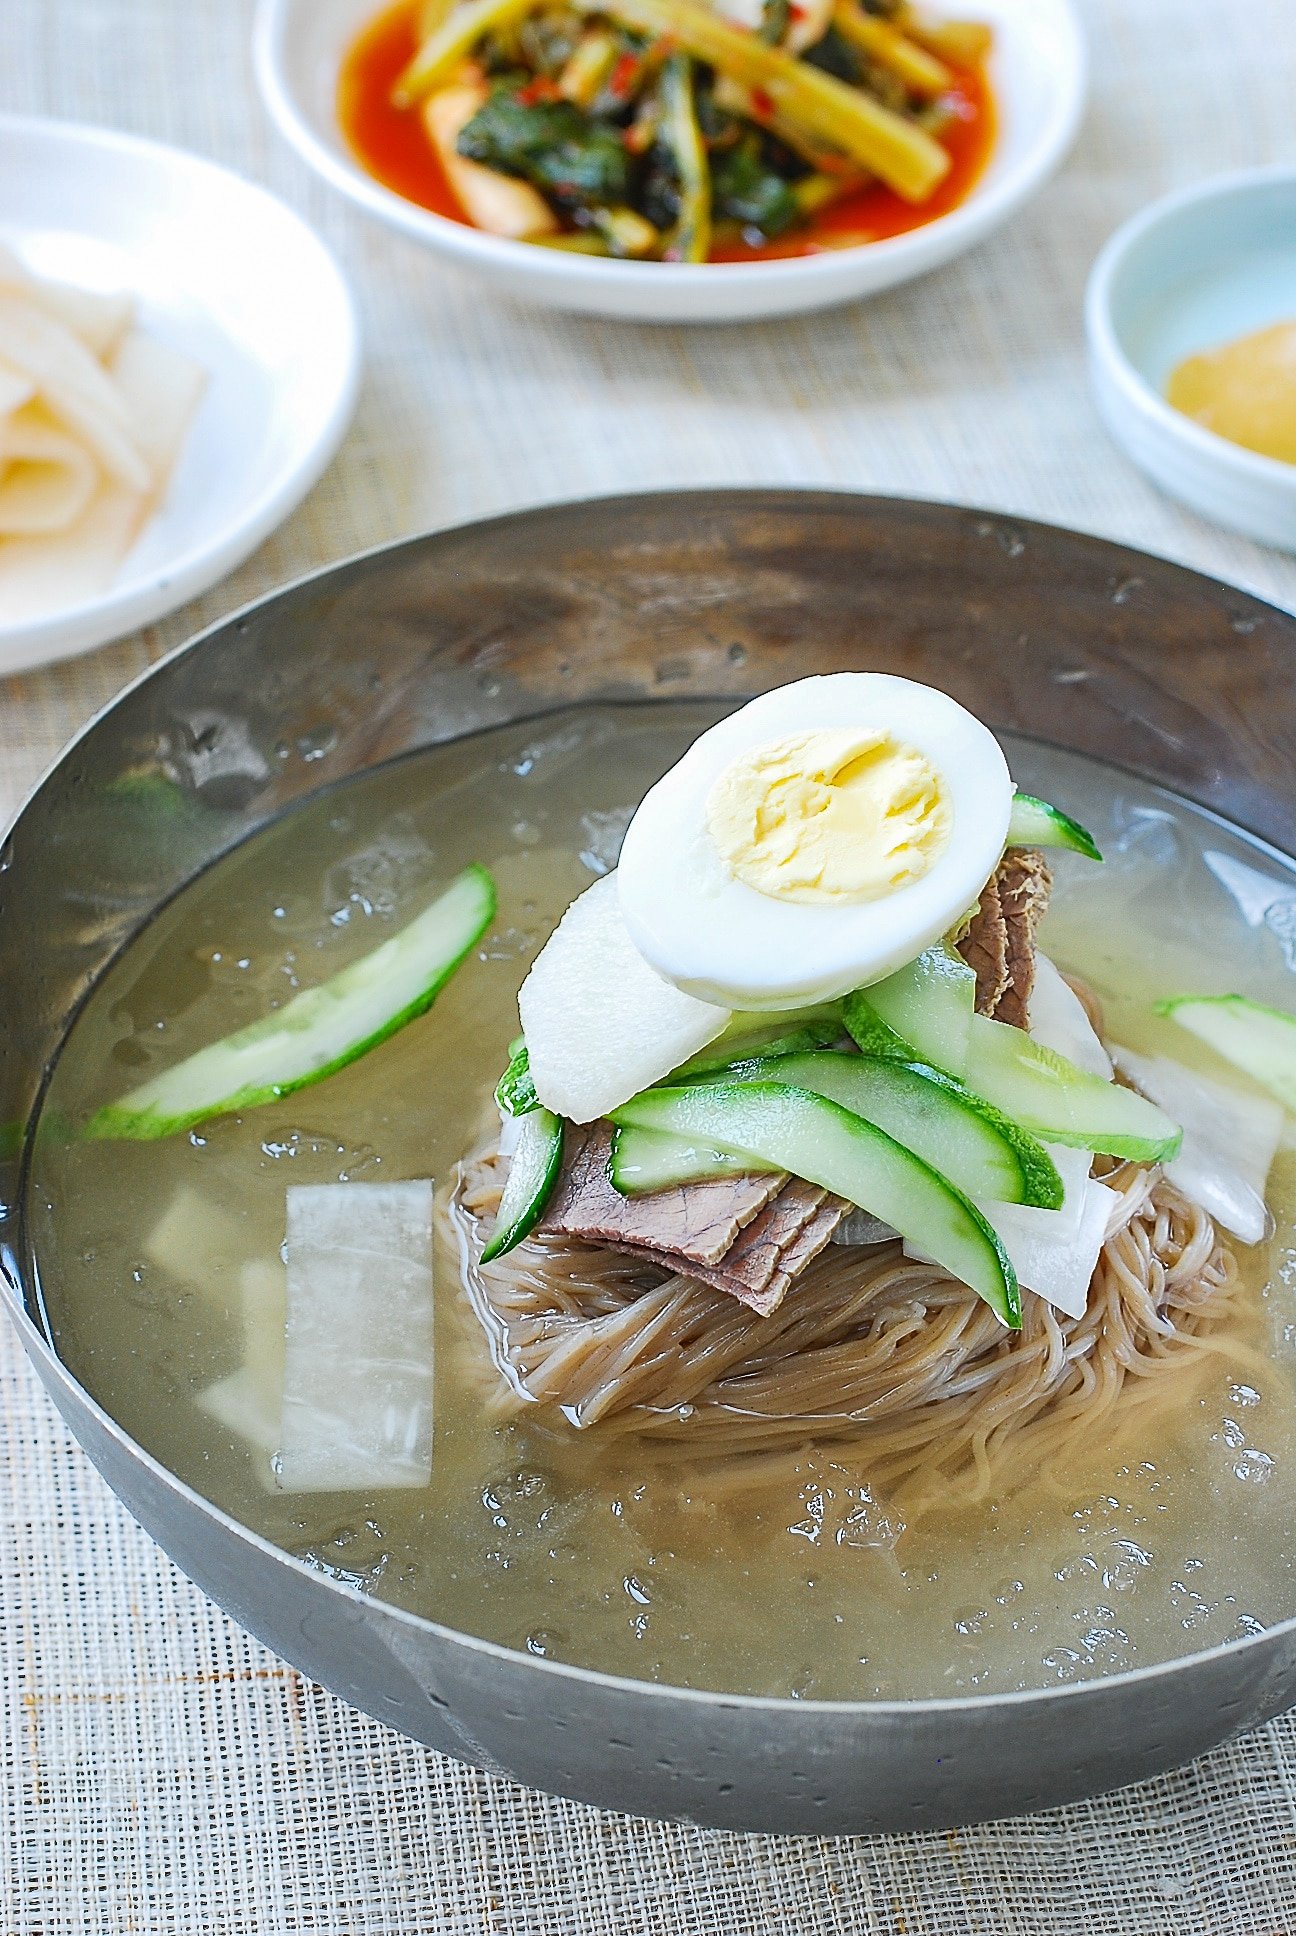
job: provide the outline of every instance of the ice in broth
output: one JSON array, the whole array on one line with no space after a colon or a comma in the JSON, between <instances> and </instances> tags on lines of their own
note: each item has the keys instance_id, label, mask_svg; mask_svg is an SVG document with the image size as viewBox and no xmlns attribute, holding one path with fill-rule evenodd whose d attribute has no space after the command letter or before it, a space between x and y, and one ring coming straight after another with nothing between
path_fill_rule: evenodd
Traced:
<instances>
[{"instance_id":1,"label":"ice in broth","mask_svg":"<svg viewBox=\"0 0 1296 1936\"><path fill-rule=\"evenodd\" d=\"M1221 1341L1130 1441L1096 1443L1065 1477L906 1523L845 1442L803 1445L757 1461L707 1462L681 1443L581 1430L535 1406L501 1422L491 1401L498 1379L461 1286L460 1258L438 1238L431 1481L370 1494L275 1491L263 1459L197 1400L239 1369L247 1273L279 1268L287 1185L450 1179L462 1156L498 1123L491 1093L516 1027L516 992L531 962L570 899L613 863L633 806L714 716L698 706L573 711L482 735L361 776L282 819L196 880L130 946L86 1004L54 1069L34 1151L29 1198L34 1249L58 1347L71 1369L151 1452L222 1507L318 1569L464 1630L542 1655L679 1684L830 1699L1043 1686L1171 1657L1254 1631L1296 1610L1284 1532L1296 1503L1292 1355L1296 1348L1296 1164L1281 1152L1270 1181L1273 1240L1238 1254L1246 1282ZM1296 874L1285 861L1183 803L1078 758L1009 741L1017 785L1061 802L1094 830L1108 858L1101 872L1063 853L1043 939L1053 958L1087 976L1106 1007L1110 1033L1135 1047L1168 1047L1151 1001L1182 986L1229 987L1290 1007L1296 958ZM320 1086L151 1144L77 1139L60 1127L374 947L474 860L488 864L500 889L497 915L476 954L427 1014ZM177 1219L174 1244L149 1243L164 1213ZM1192 1063L1195 1047L1178 1035L1171 1052Z\"/></svg>"}]
</instances>

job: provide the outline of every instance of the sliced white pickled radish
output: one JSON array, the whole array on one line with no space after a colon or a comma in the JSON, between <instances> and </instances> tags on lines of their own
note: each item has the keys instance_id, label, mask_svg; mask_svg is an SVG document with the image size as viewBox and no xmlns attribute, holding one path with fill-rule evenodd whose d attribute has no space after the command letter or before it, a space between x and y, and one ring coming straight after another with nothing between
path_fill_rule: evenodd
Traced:
<instances>
[{"instance_id":1,"label":"sliced white pickled radish","mask_svg":"<svg viewBox=\"0 0 1296 1936\"><path fill-rule=\"evenodd\" d=\"M1094 1029L1079 998L1052 961L1041 952L1037 952L1033 984L1029 1004L1030 1036L1038 1043L1064 1056L1078 1068L1107 1080L1112 1078L1112 1062Z\"/></svg>"},{"instance_id":2,"label":"sliced white pickled radish","mask_svg":"<svg viewBox=\"0 0 1296 1936\"><path fill-rule=\"evenodd\" d=\"M294 1492L362 1492L426 1486L431 1475L433 1352L432 1184L418 1181L389 1184L332 1184L289 1187L287 1194L287 1313L282 1428L275 1469L281 1489Z\"/></svg>"},{"instance_id":3,"label":"sliced white pickled radish","mask_svg":"<svg viewBox=\"0 0 1296 1936\"><path fill-rule=\"evenodd\" d=\"M1116 1192L1087 1176L1068 1191L1068 1205L1056 1212L1015 1205L983 1204L1024 1288L1034 1292L1067 1315L1078 1319L1086 1309L1089 1290L1112 1212L1120 1201ZM1078 1153L1051 1151L1055 1158Z\"/></svg>"},{"instance_id":4,"label":"sliced white pickled radish","mask_svg":"<svg viewBox=\"0 0 1296 1936\"><path fill-rule=\"evenodd\" d=\"M1092 1153L1075 1148L1057 1145L1047 1147L1064 1185L1064 1202L1058 1211L981 1200L977 1206L993 1227L1010 1259L1022 1290L1041 1296L1069 1316L1080 1317L1086 1308L1088 1289L1104 1238L1108 1218L1117 1200L1115 1193L1091 1180ZM932 1259L906 1245L906 1253L929 1263Z\"/></svg>"},{"instance_id":5,"label":"sliced white pickled radish","mask_svg":"<svg viewBox=\"0 0 1296 1936\"><path fill-rule=\"evenodd\" d=\"M237 1278L241 1312L242 1361L235 1371L198 1394L197 1404L248 1448L258 1477L269 1491L277 1490L271 1460L280 1445L285 1351L286 1279L282 1261L258 1259L242 1264Z\"/></svg>"},{"instance_id":6,"label":"sliced white pickled radish","mask_svg":"<svg viewBox=\"0 0 1296 1936\"><path fill-rule=\"evenodd\" d=\"M695 999L658 975L638 953L622 920L616 873L596 880L568 909L534 964L519 994L519 1009L536 1095L549 1110L579 1124L596 1120L662 1078L712 1041L730 1021L730 1011Z\"/></svg>"},{"instance_id":7,"label":"sliced white pickled radish","mask_svg":"<svg viewBox=\"0 0 1296 1936\"><path fill-rule=\"evenodd\" d=\"M1170 1180L1209 1215L1247 1245L1260 1242L1272 1227L1263 1192L1283 1132L1285 1112L1279 1103L1198 1072L1167 1056L1141 1054L1119 1046L1115 1051L1116 1067L1145 1094L1175 1117L1184 1131L1179 1153L1164 1168Z\"/></svg>"},{"instance_id":8,"label":"sliced white pickled radish","mask_svg":"<svg viewBox=\"0 0 1296 1936\"><path fill-rule=\"evenodd\" d=\"M144 1258L181 1284L198 1291L216 1307L233 1312L239 1308L240 1270L248 1255L249 1243L237 1215L215 1198L185 1183L175 1191L142 1243Z\"/></svg>"}]
</instances>

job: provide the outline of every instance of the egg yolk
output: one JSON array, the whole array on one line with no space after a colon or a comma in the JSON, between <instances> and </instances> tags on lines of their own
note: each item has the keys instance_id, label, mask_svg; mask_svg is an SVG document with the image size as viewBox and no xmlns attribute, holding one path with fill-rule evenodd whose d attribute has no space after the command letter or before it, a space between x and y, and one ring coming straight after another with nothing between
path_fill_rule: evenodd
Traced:
<instances>
[{"instance_id":1,"label":"egg yolk","mask_svg":"<svg viewBox=\"0 0 1296 1936\"><path fill-rule=\"evenodd\" d=\"M880 731L821 730L796 735L752 750L733 762L717 779L707 799L706 816L711 840L733 874L756 891L782 901L807 904L852 904L876 900L918 881L942 855L949 837L953 817L940 775L924 754Z\"/></svg>"},{"instance_id":2,"label":"egg yolk","mask_svg":"<svg viewBox=\"0 0 1296 1936\"><path fill-rule=\"evenodd\" d=\"M1171 373L1166 394L1170 404L1208 429L1237 444L1287 463L1296 463L1296 321L1272 326L1213 350L1187 358Z\"/></svg>"}]
</instances>

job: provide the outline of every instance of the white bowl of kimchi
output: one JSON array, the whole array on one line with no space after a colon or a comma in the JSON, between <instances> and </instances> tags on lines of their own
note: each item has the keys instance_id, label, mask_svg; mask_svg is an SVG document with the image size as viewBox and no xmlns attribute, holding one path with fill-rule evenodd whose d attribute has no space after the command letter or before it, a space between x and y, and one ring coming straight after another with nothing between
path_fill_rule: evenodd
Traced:
<instances>
[{"instance_id":1,"label":"white bowl of kimchi","mask_svg":"<svg viewBox=\"0 0 1296 1936\"><path fill-rule=\"evenodd\" d=\"M865 242L838 236L809 253L731 261L632 260L583 254L496 235L406 198L369 172L349 142L339 118L338 82L348 50L379 10L373 0L260 0L254 35L255 66L263 98L280 131L316 170L357 204L508 297L605 316L648 322L739 322L809 311L867 297L939 267L983 240L1036 193L1063 159L1079 126L1086 95L1087 61L1073 0L961 0L938 10L951 17L974 14L992 29L994 43L985 68L997 124L987 160L961 201L904 232Z\"/></svg>"}]
</instances>

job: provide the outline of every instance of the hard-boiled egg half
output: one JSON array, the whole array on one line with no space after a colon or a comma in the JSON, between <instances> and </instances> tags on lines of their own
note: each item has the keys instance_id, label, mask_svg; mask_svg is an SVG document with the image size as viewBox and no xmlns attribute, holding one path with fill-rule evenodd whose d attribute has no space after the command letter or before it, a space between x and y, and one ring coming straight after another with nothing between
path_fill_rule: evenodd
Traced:
<instances>
[{"instance_id":1,"label":"hard-boiled egg half","mask_svg":"<svg viewBox=\"0 0 1296 1936\"><path fill-rule=\"evenodd\" d=\"M947 694L904 678L878 673L840 673L801 681L764 694L706 732L644 798L627 831L617 875L622 919L637 950L660 976L695 998L727 1008L775 1011L840 996L895 971L956 925L976 904L1004 849L1014 789L1003 754L991 732Z\"/></svg>"}]
</instances>

